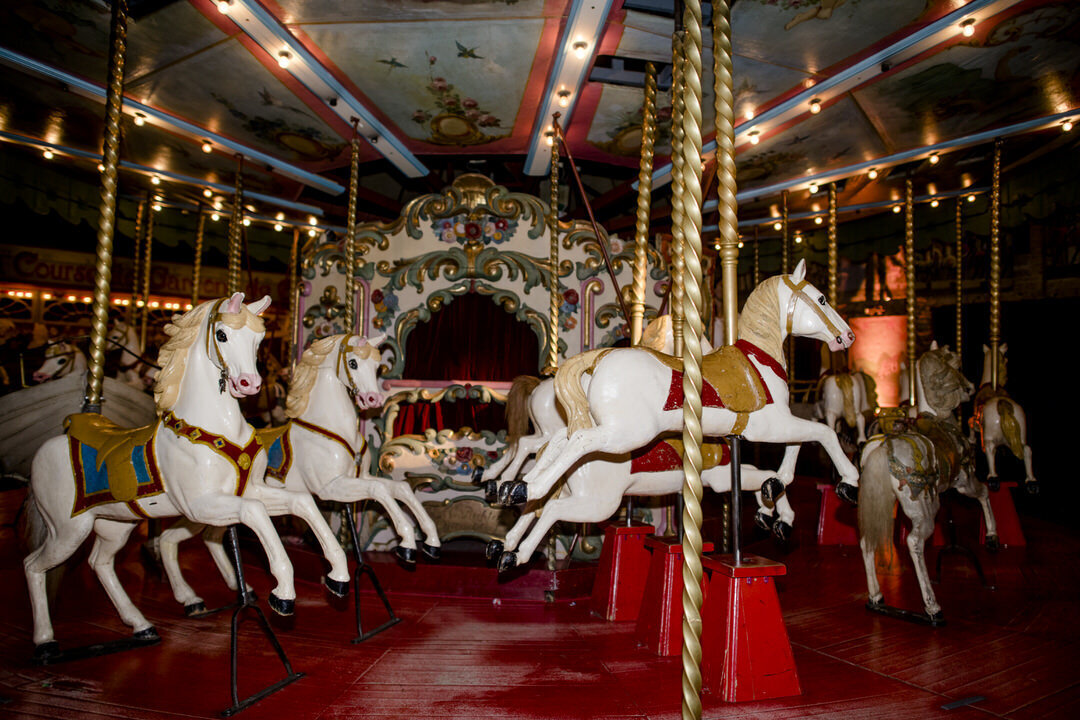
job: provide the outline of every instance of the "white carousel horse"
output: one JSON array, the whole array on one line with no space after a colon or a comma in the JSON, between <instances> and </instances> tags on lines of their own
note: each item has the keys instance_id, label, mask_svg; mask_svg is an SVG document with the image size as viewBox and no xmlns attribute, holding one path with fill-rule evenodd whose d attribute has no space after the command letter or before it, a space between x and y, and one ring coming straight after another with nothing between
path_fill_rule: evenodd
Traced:
<instances>
[{"instance_id":1,"label":"white carousel horse","mask_svg":"<svg viewBox=\"0 0 1080 720\"><path fill-rule=\"evenodd\" d=\"M62 378L73 373L80 374L85 372L87 368L86 356L75 345L64 342L56 342L46 347L44 363L32 374L32 378L35 383L41 383Z\"/></svg>"},{"instance_id":2,"label":"white carousel horse","mask_svg":"<svg viewBox=\"0 0 1080 720\"><path fill-rule=\"evenodd\" d=\"M404 562L416 561L416 543L414 525L397 504L401 502L411 510L426 536L422 552L437 560L440 544L436 526L421 505L407 482L369 475L364 471L367 443L358 428L356 406L363 410L383 405L383 396L379 389L377 373L381 358L377 345L386 338L378 335L369 340L359 336L339 334L316 341L301 356L285 409L292 422L282 427L257 431L269 454L266 484L281 480L288 491L346 504L372 498L384 506L402 539L395 552ZM182 519L161 534L161 555L175 598L190 616L205 613L205 605L183 578L177 559L178 543L203 532L203 538L228 586L235 591L236 577L222 545L222 531Z\"/></svg>"},{"instance_id":3,"label":"white carousel horse","mask_svg":"<svg viewBox=\"0 0 1080 720\"><path fill-rule=\"evenodd\" d=\"M137 389L144 390L153 383L153 377L144 375L143 371L145 367L141 360L143 349L139 341L138 333L134 325L129 325L121 319L116 319L106 337L109 349L120 349L119 369L117 379Z\"/></svg>"},{"instance_id":4,"label":"white carousel horse","mask_svg":"<svg viewBox=\"0 0 1080 720\"><path fill-rule=\"evenodd\" d=\"M972 447L964 437L954 413L956 408L970 397L973 390L971 383L961 374L956 354L935 344L915 363L919 415L917 419L899 419L882 434L872 436L862 450L860 496L858 514L861 546L867 578L870 606L883 606L883 598L875 568L875 550L891 536L894 520L894 504L896 500L913 525L907 536L907 545L914 564L927 617L937 622L943 617L930 583L924 555L925 542L932 534L942 492L952 488L980 502L985 518L987 548L997 548L997 529L986 486L975 479Z\"/></svg>"},{"instance_id":5,"label":"white carousel horse","mask_svg":"<svg viewBox=\"0 0 1080 720\"><path fill-rule=\"evenodd\" d=\"M27 513L40 513L49 531L43 543L25 558L24 563L34 620L35 657L43 661L58 654L46 596L45 572L68 559L92 532L97 535L89 560L123 621L143 640L157 637L153 627L132 603L115 574L114 557L143 519L183 516L193 521L218 526L241 523L253 529L268 555L270 570L277 583L270 595L270 605L279 614L291 614L296 601L292 567L268 514L268 508L289 508L308 523L321 542L332 569L325 581L333 593L345 595L349 578L345 555L309 496L247 481L263 477L268 457L241 414L237 398L257 393L262 382L256 371L256 352L266 330L260 315L269 305L270 297L245 305L240 292L227 299L206 302L186 314L175 316L165 331L171 337L159 353L162 368L155 386L155 402L162 417L153 425L129 431L117 427L97 415L71 415L66 435L48 440L33 460Z\"/></svg>"},{"instance_id":6,"label":"white carousel horse","mask_svg":"<svg viewBox=\"0 0 1080 720\"><path fill-rule=\"evenodd\" d=\"M702 424L705 436L742 435L749 441L788 444L777 478L786 485L792 480L800 442L817 441L824 447L841 475L836 493L853 503L857 499L858 471L844 454L833 430L819 423L791 415L783 348L784 339L791 334L821 339L834 351L850 347L855 334L827 303L824 295L805 280L805 263L801 261L792 274L765 279L750 295L739 318L739 339L736 345L720 349L705 357ZM682 425L682 366L678 360L644 348L604 349L585 352L565 362L555 377L557 399L569 418L567 434L554 437L528 475L505 485L505 499L515 503L546 496L562 476L583 457L596 451L619 455L645 447L662 433L678 431ZM718 392L708 378L715 373L725 377ZM591 370L593 374L587 391L582 389L581 376Z\"/></svg>"},{"instance_id":7,"label":"white carousel horse","mask_svg":"<svg viewBox=\"0 0 1080 720\"><path fill-rule=\"evenodd\" d=\"M987 483L995 491L999 485L996 467L996 452L998 447L1006 447L1025 464L1025 488L1032 494L1038 493L1038 485L1032 469L1032 451L1027 442L1026 414L1020 405L1003 389L1006 381L1006 360L1007 344L1000 344L999 349L999 381L996 391L991 383L990 347L983 345L983 355L984 361L982 379L974 401L974 414L970 421L970 441L975 442L977 432L981 437L981 445L986 457L989 469Z\"/></svg>"},{"instance_id":8,"label":"white carousel horse","mask_svg":"<svg viewBox=\"0 0 1080 720\"><path fill-rule=\"evenodd\" d=\"M552 526L561 521L584 523L603 521L617 511L624 496L662 496L680 492L684 478L681 439L664 439L656 442L643 452L627 453L614 457L604 452L603 458L580 463L570 474L563 488L545 502L538 518L531 512L523 513L503 542L495 540L488 544L487 555L492 559L498 555L498 568L502 571L527 563ZM771 517L772 509L767 509L762 502L762 487L768 483L778 483L773 472L742 463L741 489L755 492L760 507L756 522L763 524L783 539L789 536L794 516L784 493L776 501L777 518L775 522L762 518ZM706 461L701 476L703 484L720 493L731 491L731 467L727 444L722 443L706 443L702 450Z\"/></svg>"},{"instance_id":9,"label":"white carousel horse","mask_svg":"<svg viewBox=\"0 0 1080 720\"><path fill-rule=\"evenodd\" d=\"M872 377L860 371L832 373L825 375L819 380L817 413L830 428L836 429L841 418L850 427L856 430L858 445L863 444L866 440L866 429L867 415L872 415L876 405L876 397Z\"/></svg>"}]
</instances>

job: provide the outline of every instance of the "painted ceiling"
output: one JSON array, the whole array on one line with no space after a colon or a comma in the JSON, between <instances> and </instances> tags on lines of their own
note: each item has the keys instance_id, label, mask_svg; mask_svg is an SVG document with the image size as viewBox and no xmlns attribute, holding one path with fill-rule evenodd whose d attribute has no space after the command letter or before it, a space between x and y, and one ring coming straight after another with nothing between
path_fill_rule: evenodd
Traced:
<instances>
[{"instance_id":1,"label":"painted ceiling","mask_svg":"<svg viewBox=\"0 0 1080 720\"><path fill-rule=\"evenodd\" d=\"M752 197L759 188L1074 109L1080 106L1080 2L1058 0L737 0L732 11L737 124L805 95L812 88L969 6L981 8L973 35L965 38L957 27L924 43L841 91L826 96L819 114L801 111L761 128L760 143L738 142L738 183L744 196L743 217L775 213L776 196ZM597 0L231 0L258 9L281 37L303 49L320 73L357 100L386 134L361 144L362 209L372 216L393 216L409 196L443 186L447 164L502 158L512 176L549 120L537 117L569 41L565 27L582 5L604 5ZM344 196L280 171L284 165L342 186L347 184L351 125L336 106L295 73L278 65L274 47L246 32L212 0L131 1L136 15L129 26L125 97L195 126L188 134L155 122L136 128L127 116L122 154L131 163L189 180L170 184L169 193L180 199L198 200L201 182L232 183L235 150L216 144L209 154L200 149L199 129L263 155L245 165L245 182L260 193L325 209L328 221L344 224ZM102 101L64 79L70 76L104 86L110 10L102 0L1 0L0 10L0 128L6 140L100 153ZM605 214L630 213L641 134L642 88L590 80L587 72L564 122L570 149L603 193L617 199ZM672 2L613 0L590 42L590 63L600 56L671 63ZM885 172L877 182L847 182L841 203L896 199L896 185ZM985 181L986 176L946 157L934 176L941 191ZM432 174L412 181L383 156L388 142ZM665 165L670 146L670 97L661 92L657 167ZM710 71L703 101L707 128L714 122ZM149 179L145 175L123 176L132 192ZM798 198L792 209L813 210L813 198ZM705 33L705 66L711 66L710 37Z\"/></svg>"}]
</instances>

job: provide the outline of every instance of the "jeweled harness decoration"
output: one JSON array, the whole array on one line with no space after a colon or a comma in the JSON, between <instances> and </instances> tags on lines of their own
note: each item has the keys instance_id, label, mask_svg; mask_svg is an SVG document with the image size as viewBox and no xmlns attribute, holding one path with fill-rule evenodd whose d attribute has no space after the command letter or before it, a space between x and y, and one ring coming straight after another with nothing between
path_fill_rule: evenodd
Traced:
<instances>
[{"instance_id":1,"label":"jeweled harness decoration","mask_svg":"<svg viewBox=\"0 0 1080 720\"><path fill-rule=\"evenodd\" d=\"M242 496L246 488L253 462L258 453L265 450L256 432L251 427L251 437L244 446L237 445L221 435L216 434L188 423L170 411L162 417L162 424L179 436L183 437L193 443L206 446L226 459L236 468L237 474L236 496Z\"/></svg>"}]
</instances>

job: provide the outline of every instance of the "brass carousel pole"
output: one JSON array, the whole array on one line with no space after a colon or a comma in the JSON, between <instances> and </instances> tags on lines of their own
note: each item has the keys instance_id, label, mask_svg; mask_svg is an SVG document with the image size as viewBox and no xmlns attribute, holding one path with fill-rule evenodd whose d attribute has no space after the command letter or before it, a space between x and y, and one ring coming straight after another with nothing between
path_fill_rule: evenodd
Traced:
<instances>
[{"instance_id":1,"label":"brass carousel pole","mask_svg":"<svg viewBox=\"0 0 1080 720\"><path fill-rule=\"evenodd\" d=\"M837 230L837 190L835 182L829 184L828 195L829 204L828 213L828 233L827 251L828 273L828 302L834 308L838 307L838 253ZM837 353L830 353L829 356L831 369L836 369L837 361L836 357Z\"/></svg>"},{"instance_id":2,"label":"brass carousel pole","mask_svg":"<svg viewBox=\"0 0 1080 720\"><path fill-rule=\"evenodd\" d=\"M755 225L754 230L753 255L753 283L755 288L760 282L760 241L759 237L760 225Z\"/></svg>"},{"instance_id":3,"label":"brass carousel pole","mask_svg":"<svg viewBox=\"0 0 1080 720\"><path fill-rule=\"evenodd\" d=\"M289 307L288 311L289 335L287 344L288 354L287 364L292 368L295 363L295 355L299 329L299 323L297 318L298 298L298 252L300 229L294 226L290 255L288 277ZM294 375L290 372L290 378Z\"/></svg>"},{"instance_id":4,"label":"brass carousel pole","mask_svg":"<svg viewBox=\"0 0 1080 720\"><path fill-rule=\"evenodd\" d=\"M243 158L242 154L237 154L238 164L235 181L235 190L229 228L228 245L227 291L230 296L235 293L240 291L241 279L242 243L241 239L243 212Z\"/></svg>"},{"instance_id":5,"label":"brass carousel pole","mask_svg":"<svg viewBox=\"0 0 1080 720\"><path fill-rule=\"evenodd\" d=\"M652 178L656 124L656 99L657 87L656 70L653 63L649 62L646 66L643 109L642 137L635 233L635 258L633 278L633 291L631 311L631 345L639 345L644 322L644 312L647 284L647 249L648 245Z\"/></svg>"},{"instance_id":6,"label":"brass carousel pole","mask_svg":"<svg viewBox=\"0 0 1080 720\"><path fill-rule=\"evenodd\" d=\"M781 273L786 275L791 271L789 251L789 224L788 191L784 190L781 194ZM788 370L788 380L789 394L793 386L794 380L793 355L793 338L788 337L785 341L786 366Z\"/></svg>"},{"instance_id":7,"label":"brass carousel pole","mask_svg":"<svg viewBox=\"0 0 1080 720\"><path fill-rule=\"evenodd\" d=\"M916 351L916 316L914 242L914 217L913 186L912 181L909 177L905 183L905 254L907 335L908 383L909 402L911 408L917 408L915 355Z\"/></svg>"},{"instance_id":8,"label":"brass carousel pole","mask_svg":"<svg viewBox=\"0 0 1080 720\"><path fill-rule=\"evenodd\" d=\"M355 268L356 264L356 216L358 185L358 169L360 149L358 127L359 118L353 118L353 135L351 143L350 179L349 191L347 227L344 245L345 267L345 312L344 321L346 333L351 334L356 332L356 320L355 316L356 294Z\"/></svg>"},{"instance_id":9,"label":"brass carousel pole","mask_svg":"<svg viewBox=\"0 0 1080 720\"><path fill-rule=\"evenodd\" d=\"M680 358L683 353L683 313L685 270L683 253L684 243L684 213L685 191L684 167L685 161L683 150L685 130L683 125L685 113L685 32L682 28L682 18L676 15L676 31L673 36L673 60L671 96L672 100L671 150L672 178L671 209L672 231L670 289L670 301L673 341L673 354Z\"/></svg>"},{"instance_id":10,"label":"brass carousel pole","mask_svg":"<svg viewBox=\"0 0 1080 720\"><path fill-rule=\"evenodd\" d=\"M702 10L700 0L686 0L684 14L684 51L683 94L684 101L682 154L684 158L683 253L687 281L684 288L683 317L688 331L683 335L683 431L685 480L683 486L683 584L682 717L701 718L701 664L702 549L701 525L702 463L701 338L703 334L702 217ZM729 51L730 31L727 25L727 3L714 3L714 46ZM721 177L718 164L721 192L732 191L731 203L720 202L721 224L733 217L733 178ZM730 73L730 55L716 59L716 70ZM729 96L726 100L727 116L717 116L717 128L732 121ZM718 162L723 163L724 147L717 150ZM737 233L733 233L725 242L737 242ZM725 313L729 316L734 306L726 304ZM730 94L730 79L723 84Z\"/></svg>"},{"instance_id":11,"label":"brass carousel pole","mask_svg":"<svg viewBox=\"0 0 1080 720\"><path fill-rule=\"evenodd\" d=\"M956 200L955 217L956 232L955 249L955 282L956 326L955 351L959 363L962 359L962 321L963 309L962 305L963 297L963 266L962 262L963 252L962 240L963 236L962 229L962 209L963 197L959 196Z\"/></svg>"},{"instance_id":12,"label":"brass carousel pole","mask_svg":"<svg viewBox=\"0 0 1080 720\"><path fill-rule=\"evenodd\" d=\"M152 259L152 250L154 226L154 212L152 208L147 216L143 254L143 264L141 276L142 286L141 290L142 304L140 318L140 331L139 335L140 351L145 352L150 308L149 302L150 282L150 275Z\"/></svg>"},{"instance_id":13,"label":"brass carousel pole","mask_svg":"<svg viewBox=\"0 0 1080 720\"><path fill-rule=\"evenodd\" d=\"M557 372L559 362L559 310L561 303L561 296L559 284L559 242L558 209L560 127L557 121L559 114L555 112L552 133L552 145L550 171L550 198L549 213L547 219L550 237L549 252L549 315L548 338L548 358L542 374L552 376ZM598 243L603 241L597 236Z\"/></svg>"},{"instance_id":14,"label":"brass carousel pole","mask_svg":"<svg viewBox=\"0 0 1080 720\"><path fill-rule=\"evenodd\" d=\"M147 205L147 200L142 200L137 207L134 242L133 272L130 303L127 312L127 324L132 327L135 323L140 289L141 253L142 235L144 227L144 218Z\"/></svg>"},{"instance_id":15,"label":"brass carousel pole","mask_svg":"<svg viewBox=\"0 0 1080 720\"><path fill-rule=\"evenodd\" d=\"M111 285L112 255L115 226L119 158L120 128L127 27L127 0L114 0L112 4L110 31L110 56L107 87L102 180L96 253L92 328L90 338L88 379L83 406L83 412L100 413L101 408L109 298Z\"/></svg>"},{"instance_id":16,"label":"brass carousel pole","mask_svg":"<svg viewBox=\"0 0 1080 720\"><path fill-rule=\"evenodd\" d=\"M997 391L1000 373L999 362L1000 328L1000 276L1001 272L1000 259L1000 171L1002 139L996 138L994 148L991 199L990 258L989 297L990 323L989 340L991 364L991 387Z\"/></svg>"},{"instance_id":17,"label":"brass carousel pole","mask_svg":"<svg viewBox=\"0 0 1080 720\"><path fill-rule=\"evenodd\" d=\"M191 302L193 307L199 305L200 294L201 272L206 218L202 202L198 203L198 218L194 256L194 260L192 276L192 285Z\"/></svg>"}]
</instances>

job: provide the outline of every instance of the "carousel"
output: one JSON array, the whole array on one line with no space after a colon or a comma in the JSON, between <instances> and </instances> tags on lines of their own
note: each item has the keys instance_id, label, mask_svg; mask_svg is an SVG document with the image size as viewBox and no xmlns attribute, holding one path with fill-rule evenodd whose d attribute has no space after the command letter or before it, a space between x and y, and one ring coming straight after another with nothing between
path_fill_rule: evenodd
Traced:
<instances>
[{"instance_id":1,"label":"carousel","mask_svg":"<svg viewBox=\"0 0 1080 720\"><path fill-rule=\"evenodd\" d=\"M0 573L5 579L0 715L7 717L524 718L1075 717L1080 699L1070 662L1079 634L1080 551L1065 413L1077 401L1065 347L1080 304L1080 7L1065 0L355 0L47 0L0 4L0 204L8 231L0 255Z\"/></svg>"}]
</instances>

